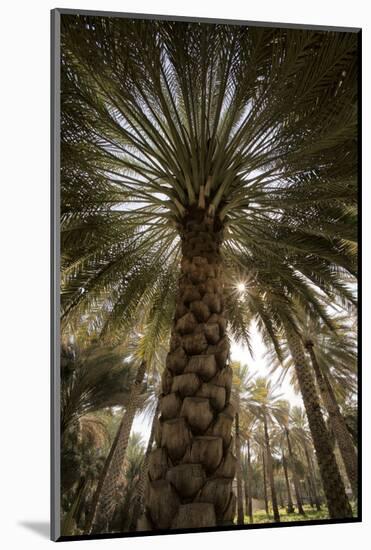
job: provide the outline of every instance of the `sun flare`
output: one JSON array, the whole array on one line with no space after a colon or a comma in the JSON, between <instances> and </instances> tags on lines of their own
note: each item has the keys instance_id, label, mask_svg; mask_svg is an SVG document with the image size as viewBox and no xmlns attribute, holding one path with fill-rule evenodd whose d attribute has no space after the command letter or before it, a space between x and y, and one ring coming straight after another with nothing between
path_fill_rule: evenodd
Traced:
<instances>
[{"instance_id":1,"label":"sun flare","mask_svg":"<svg viewBox=\"0 0 371 550\"><path fill-rule=\"evenodd\" d=\"M245 293L246 287L245 283L241 282L240 282L237 284L237 288L238 292L243 293L244 291Z\"/></svg>"}]
</instances>

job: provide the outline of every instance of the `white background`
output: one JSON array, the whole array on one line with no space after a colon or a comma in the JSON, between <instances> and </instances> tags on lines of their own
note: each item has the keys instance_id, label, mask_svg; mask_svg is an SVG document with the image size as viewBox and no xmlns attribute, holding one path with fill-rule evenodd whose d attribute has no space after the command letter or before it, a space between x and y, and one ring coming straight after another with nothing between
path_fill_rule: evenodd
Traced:
<instances>
[{"instance_id":1,"label":"white background","mask_svg":"<svg viewBox=\"0 0 371 550\"><path fill-rule=\"evenodd\" d=\"M0 318L1 322L0 383L1 422L0 545L6 549L36 549L55 544L48 540L49 498L49 180L49 10L55 7L136 12L297 23L363 27L364 79L365 88L363 93L364 147L363 205L364 213L364 274L369 274L370 225L368 218L370 203L370 69L370 21L366 0L295 0L225 1L187 0L183 2L168 0L125 2L114 0L84 0L55 3L47 0L8 2L1 6L0 45L1 62L0 69L0 137L1 141L0 188L0 266ZM297 548L301 550L328 547L338 550L369 547L371 537L370 520L370 384L370 284L365 276L363 301L364 317L364 360L363 375L364 397L364 520L363 524L302 527L219 533L68 543L79 548L92 547L165 549L209 546L243 548Z\"/></svg>"}]
</instances>

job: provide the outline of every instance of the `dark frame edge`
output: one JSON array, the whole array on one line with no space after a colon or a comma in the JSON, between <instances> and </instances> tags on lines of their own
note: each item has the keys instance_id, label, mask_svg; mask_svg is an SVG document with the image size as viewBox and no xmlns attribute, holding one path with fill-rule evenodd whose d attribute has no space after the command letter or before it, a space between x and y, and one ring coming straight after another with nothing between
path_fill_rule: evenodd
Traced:
<instances>
[{"instance_id":1,"label":"dark frame edge","mask_svg":"<svg viewBox=\"0 0 371 550\"><path fill-rule=\"evenodd\" d=\"M357 341L357 363L358 367L357 372L358 393L357 398L358 448L358 493L357 497L358 511L358 516L362 522L362 423L363 420L362 415L363 411L362 406L362 28L360 28L357 37L358 41L357 46L357 62L358 66L357 77L358 90L357 105L358 154L357 163L357 174L358 178L357 185L357 203L358 217L357 238L359 250L358 259L358 283L357 287L358 293Z\"/></svg>"},{"instance_id":2,"label":"dark frame edge","mask_svg":"<svg viewBox=\"0 0 371 550\"><path fill-rule=\"evenodd\" d=\"M51 116L50 120L51 142L51 185L50 189L51 211L50 235L51 273L50 291L51 299L51 394L51 420L50 424L51 460L50 515L50 538L54 541L60 540L60 429L60 383L59 374L60 370L59 333L59 286L60 275L59 271L60 257L60 223L59 219L60 205L59 183L60 171L60 44L60 10L54 8L51 12Z\"/></svg>"},{"instance_id":3,"label":"dark frame edge","mask_svg":"<svg viewBox=\"0 0 371 550\"><path fill-rule=\"evenodd\" d=\"M112 17L165 20L169 21L188 22L213 23L247 26L248 25L258 27L286 28L302 30L305 29L342 32L351 32L355 33L359 32L362 28L354 27L332 26L309 24L275 22L259 21L241 20L217 18L209 18L205 17L156 14L139 13L129 12L119 12L100 10L90 10L63 8L54 9L61 15L79 15L81 14L89 16Z\"/></svg>"},{"instance_id":4,"label":"dark frame edge","mask_svg":"<svg viewBox=\"0 0 371 550\"><path fill-rule=\"evenodd\" d=\"M269 523L242 525L222 526L206 528L184 529L170 529L151 531L123 532L94 534L88 535L61 536L57 541L62 542L90 540L96 540L122 538L143 537L149 537L167 535L198 534L198 533L246 531L259 529L284 528L288 528L297 526L304 527L309 527L315 525L331 525L336 524L340 525L354 523L361 523L362 520L358 517L353 518L335 519L312 520L304 521L296 521L285 523Z\"/></svg>"}]
</instances>

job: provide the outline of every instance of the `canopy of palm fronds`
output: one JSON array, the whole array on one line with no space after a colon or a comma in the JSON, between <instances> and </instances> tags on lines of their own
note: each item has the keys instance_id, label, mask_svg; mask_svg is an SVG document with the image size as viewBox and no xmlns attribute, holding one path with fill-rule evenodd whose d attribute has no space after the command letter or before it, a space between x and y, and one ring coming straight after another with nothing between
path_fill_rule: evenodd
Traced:
<instances>
[{"instance_id":1,"label":"canopy of palm fronds","mask_svg":"<svg viewBox=\"0 0 371 550\"><path fill-rule=\"evenodd\" d=\"M65 326L86 324L113 338L139 318L158 337L170 329L179 264L182 223L191 209L197 207L224 227L223 255L228 283L226 289L230 329L236 338L248 340L248 322L251 315L257 314L274 335L275 309L282 306L277 297L277 285L285 302L294 287L304 301L314 283L327 292L334 288L350 300L350 293L342 278L355 275L356 211L356 34L158 21L63 15L62 20L62 234L62 310ZM236 291L235 283L242 279L260 289L246 299ZM273 288L273 318L264 301L265 293Z\"/></svg>"},{"instance_id":2,"label":"canopy of palm fronds","mask_svg":"<svg viewBox=\"0 0 371 550\"><path fill-rule=\"evenodd\" d=\"M109 349L96 343L85 349L80 350L72 344L61 348L61 433L84 417L83 422L87 425L87 414L111 407L124 407L129 397L130 389L136 373L132 367L133 359L128 359L123 352L122 348L118 347Z\"/></svg>"},{"instance_id":3,"label":"canopy of palm fronds","mask_svg":"<svg viewBox=\"0 0 371 550\"><path fill-rule=\"evenodd\" d=\"M305 315L296 307L296 322L300 328L304 343L315 344L316 357L322 371L326 373L330 380L338 400L343 403L346 398L354 400L357 390L357 339L351 317L342 315L327 314L328 325L314 316ZM266 360L271 366L271 374L282 368L280 378L282 379L289 373L291 373L290 381L295 390L299 391L296 375L292 368L293 361L286 343L281 340L280 347L280 359L277 355L276 351L271 344L269 348L269 342L267 338L268 350L266 354Z\"/></svg>"}]
</instances>

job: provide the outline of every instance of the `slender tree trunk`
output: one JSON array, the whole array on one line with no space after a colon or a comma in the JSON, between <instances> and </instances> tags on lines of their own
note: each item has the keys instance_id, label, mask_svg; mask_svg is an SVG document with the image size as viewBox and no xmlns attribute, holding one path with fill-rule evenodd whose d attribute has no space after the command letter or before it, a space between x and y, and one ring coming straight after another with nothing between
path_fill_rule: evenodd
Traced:
<instances>
[{"instance_id":1,"label":"slender tree trunk","mask_svg":"<svg viewBox=\"0 0 371 550\"><path fill-rule=\"evenodd\" d=\"M351 436L336 400L336 397L327 376L321 369L318 363L313 347L313 343L310 341L306 343L306 348L309 353L322 399L328 413L331 427L338 444L341 455L353 493L353 497L357 498L358 471L357 454Z\"/></svg>"},{"instance_id":2,"label":"slender tree trunk","mask_svg":"<svg viewBox=\"0 0 371 550\"><path fill-rule=\"evenodd\" d=\"M265 412L263 418L264 424L264 428L265 438L267 457L267 465L268 473L270 484L271 492L272 504L274 519L276 522L280 522L280 517L278 508L276 490L274 482L274 477L272 459L269 436L268 428L267 424L267 420Z\"/></svg>"},{"instance_id":3,"label":"slender tree trunk","mask_svg":"<svg viewBox=\"0 0 371 550\"><path fill-rule=\"evenodd\" d=\"M313 492L314 501L317 511L321 511L321 507L319 498L316 485L316 481L312 462L311 462L308 449L306 444L304 441L304 445L303 445L307 463L309 475L309 480L310 478Z\"/></svg>"},{"instance_id":4,"label":"slender tree trunk","mask_svg":"<svg viewBox=\"0 0 371 550\"><path fill-rule=\"evenodd\" d=\"M87 496L89 492L91 481L90 479L86 479L82 492L78 507L77 508L74 516L76 523L78 527L82 521L82 517L86 507Z\"/></svg>"},{"instance_id":5,"label":"slender tree trunk","mask_svg":"<svg viewBox=\"0 0 371 550\"><path fill-rule=\"evenodd\" d=\"M246 508L246 512L249 516L250 520L250 524L254 522L253 518L252 501L252 475L251 460L250 439L248 439L247 442L247 446L248 454L247 452L248 480L248 507Z\"/></svg>"},{"instance_id":6,"label":"slender tree trunk","mask_svg":"<svg viewBox=\"0 0 371 550\"><path fill-rule=\"evenodd\" d=\"M248 515L249 505L249 499L247 482L247 478L244 478L243 489L244 487L244 493L245 505L246 515Z\"/></svg>"},{"instance_id":7,"label":"slender tree trunk","mask_svg":"<svg viewBox=\"0 0 371 550\"><path fill-rule=\"evenodd\" d=\"M160 407L160 401L158 401L152 422L151 429L144 458L143 465L138 483L136 501L134 507L132 523L135 530L137 527L138 519L144 512L144 499L147 487L148 475L148 464L154 441L156 425L158 418Z\"/></svg>"},{"instance_id":8,"label":"slender tree trunk","mask_svg":"<svg viewBox=\"0 0 371 550\"><path fill-rule=\"evenodd\" d=\"M77 488L75 497L70 509L66 515L63 521L61 529L61 534L66 536L70 536L76 534L77 523L76 519L77 511L80 505L83 495L85 488L85 478L81 478Z\"/></svg>"},{"instance_id":9,"label":"slender tree trunk","mask_svg":"<svg viewBox=\"0 0 371 550\"><path fill-rule=\"evenodd\" d=\"M311 483L309 475L307 475L305 479L305 482L307 494L309 499L309 503L312 509L313 507L314 509L314 501L313 496Z\"/></svg>"},{"instance_id":10,"label":"slender tree trunk","mask_svg":"<svg viewBox=\"0 0 371 550\"><path fill-rule=\"evenodd\" d=\"M266 472L265 455L264 448L262 451L262 460L263 478L264 498L265 504L265 508L267 516L269 516L269 511L268 500L267 489Z\"/></svg>"},{"instance_id":11,"label":"slender tree trunk","mask_svg":"<svg viewBox=\"0 0 371 550\"><path fill-rule=\"evenodd\" d=\"M141 520L141 529L195 528L226 524L232 524L235 511L235 497L231 489L235 473L236 459L232 451L231 431L235 413L230 402L232 370L227 364L229 349L223 299L223 277L219 250L222 240L222 230L216 219L205 218L205 210L194 208L184 220L181 231L182 255L180 280L169 352L162 382L161 413L156 434L157 448L152 451L149 462L149 488L144 516Z\"/></svg>"},{"instance_id":12,"label":"slender tree trunk","mask_svg":"<svg viewBox=\"0 0 371 550\"><path fill-rule=\"evenodd\" d=\"M297 473L295 468L294 459L294 454L292 449L290 436L288 428L285 428L287 443L289 454L289 462L293 480L296 500L297 502L298 511L301 515L305 516L305 512L303 506L300 489L300 484Z\"/></svg>"},{"instance_id":13,"label":"slender tree trunk","mask_svg":"<svg viewBox=\"0 0 371 550\"><path fill-rule=\"evenodd\" d=\"M282 451L282 460L283 466L286 485L288 499L288 503L287 510L288 514L291 514L295 512L292 499L290 484L288 475L287 462L283 450Z\"/></svg>"},{"instance_id":14,"label":"slender tree trunk","mask_svg":"<svg viewBox=\"0 0 371 550\"><path fill-rule=\"evenodd\" d=\"M299 384L316 452L322 480L328 506L329 514L331 518L345 518L352 517L352 511L346 494L345 489L333 451L329 442L329 436L322 413L317 392L312 375L311 371L306 361L304 350L300 337L291 329L287 329L286 335L290 351L294 361L296 374Z\"/></svg>"},{"instance_id":15,"label":"slender tree trunk","mask_svg":"<svg viewBox=\"0 0 371 550\"><path fill-rule=\"evenodd\" d=\"M93 500L92 510L87 527L88 532L95 533L108 532L109 524L115 509L115 495L119 479L121 474L131 430L134 418L138 408L140 394L142 389L142 385L146 369L146 363L142 362L139 366L133 386L130 394L129 401L104 466Z\"/></svg>"},{"instance_id":16,"label":"slender tree trunk","mask_svg":"<svg viewBox=\"0 0 371 550\"><path fill-rule=\"evenodd\" d=\"M236 413L235 418L235 452L237 461L236 464L236 470L237 492L237 524L244 524L243 494L242 483L241 453L241 445L239 425L239 415L240 414Z\"/></svg>"}]
</instances>

